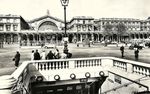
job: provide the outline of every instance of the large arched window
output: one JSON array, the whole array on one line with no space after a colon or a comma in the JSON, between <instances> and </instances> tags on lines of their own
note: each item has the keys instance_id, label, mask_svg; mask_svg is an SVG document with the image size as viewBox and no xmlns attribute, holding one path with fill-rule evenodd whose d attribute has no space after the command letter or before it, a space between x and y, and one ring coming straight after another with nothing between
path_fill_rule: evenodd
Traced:
<instances>
[{"instance_id":1,"label":"large arched window","mask_svg":"<svg viewBox=\"0 0 150 94\"><path fill-rule=\"evenodd\" d=\"M56 24L50 21L46 21L44 22L39 26L38 30L42 31L47 30L58 30L58 28Z\"/></svg>"}]
</instances>

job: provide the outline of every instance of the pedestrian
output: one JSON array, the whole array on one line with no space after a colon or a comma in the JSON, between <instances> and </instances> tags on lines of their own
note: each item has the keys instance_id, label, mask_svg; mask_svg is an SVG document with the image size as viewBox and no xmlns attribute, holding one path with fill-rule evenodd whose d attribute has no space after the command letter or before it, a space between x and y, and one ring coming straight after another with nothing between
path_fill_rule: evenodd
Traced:
<instances>
[{"instance_id":1,"label":"pedestrian","mask_svg":"<svg viewBox=\"0 0 150 94\"><path fill-rule=\"evenodd\" d=\"M79 47L79 43L77 43L77 47Z\"/></svg>"},{"instance_id":2,"label":"pedestrian","mask_svg":"<svg viewBox=\"0 0 150 94\"><path fill-rule=\"evenodd\" d=\"M67 58L71 58L72 57L72 53L68 52L67 54Z\"/></svg>"},{"instance_id":3,"label":"pedestrian","mask_svg":"<svg viewBox=\"0 0 150 94\"><path fill-rule=\"evenodd\" d=\"M20 55L19 51L17 51L15 57L14 55L13 61L15 61L15 63L16 69L18 67L20 59Z\"/></svg>"},{"instance_id":4,"label":"pedestrian","mask_svg":"<svg viewBox=\"0 0 150 94\"><path fill-rule=\"evenodd\" d=\"M44 49L43 52L41 54L41 59L44 60L46 59L46 54Z\"/></svg>"},{"instance_id":5,"label":"pedestrian","mask_svg":"<svg viewBox=\"0 0 150 94\"><path fill-rule=\"evenodd\" d=\"M60 58L60 54L58 49L56 49L55 56L56 59L59 59Z\"/></svg>"},{"instance_id":6,"label":"pedestrian","mask_svg":"<svg viewBox=\"0 0 150 94\"><path fill-rule=\"evenodd\" d=\"M34 60L34 50L32 50L31 56L31 60Z\"/></svg>"},{"instance_id":7,"label":"pedestrian","mask_svg":"<svg viewBox=\"0 0 150 94\"><path fill-rule=\"evenodd\" d=\"M41 58L40 59L40 55L37 49L36 52L34 54L34 60L40 60Z\"/></svg>"},{"instance_id":8,"label":"pedestrian","mask_svg":"<svg viewBox=\"0 0 150 94\"><path fill-rule=\"evenodd\" d=\"M54 55L51 50L50 52L49 50L49 52L46 57L47 60L54 59Z\"/></svg>"},{"instance_id":9,"label":"pedestrian","mask_svg":"<svg viewBox=\"0 0 150 94\"><path fill-rule=\"evenodd\" d=\"M120 48L121 54L123 59L124 55L124 47L123 44Z\"/></svg>"},{"instance_id":10,"label":"pedestrian","mask_svg":"<svg viewBox=\"0 0 150 94\"><path fill-rule=\"evenodd\" d=\"M67 58L67 54L63 52L60 57L62 59L66 59Z\"/></svg>"},{"instance_id":11,"label":"pedestrian","mask_svg":"<svg viewBox=\"0 0 150 94\"><path fill-rule=\"evenodd\" d=\"M135 60L138 60L139 56L139 52L138 48L135 48L134 52L135 56Z\"/></svg>"}]
</instances>

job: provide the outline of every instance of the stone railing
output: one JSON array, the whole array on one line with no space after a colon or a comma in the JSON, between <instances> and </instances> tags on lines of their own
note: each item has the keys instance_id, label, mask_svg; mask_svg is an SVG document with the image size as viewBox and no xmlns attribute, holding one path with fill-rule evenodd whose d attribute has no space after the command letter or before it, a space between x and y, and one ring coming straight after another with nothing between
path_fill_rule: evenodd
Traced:
<instances>
[{"instance_id":1,"label":"stone railing","mask_svg":"<svg viewBox=\"0 0 150 94\"><path fill-rule=\"evenodd\" d=\"M18 68L19 69L16 69L12 75L9 76L13 78L14 79L16 79L16 83L12 86L12 83L10 83L12 87L13 87L13 91L18 92L22 91L23 93L24 94L28 94L29 90L28 92L29 83L31 75L30 73L33 72L30 66L30 65L34 66L34 67L37 71L41 71L41 72L49 70L47 71L52 74L53 70L69 70L74 69L78 71L79 69L83 69L83 71L86 67L86 69L91 68L95 69L97 68L98 70L103 68L106 70L111 71L112 68L115 68L119 70L122 70L129 73L134 74L138 74L146 76L149 76L150 74L150 65L148 64L143 63L134 61L128 60L112 57L92 57L90 58L78 58L66 59L48 60L30 61L26 61L21 64ZM3 88L0 90L4 90L8 88ZM10 85L9 86L10 88ZM21 91L18 91L19 90Z\"/></svg>"},{"instance_id":2,"label":"stone railing","mask_svg":"<svg viewBox=\"0 0 150 94\"><path fill-rule=\"evenodd\" d=\"M65 59L51 60L45 60L38 62L40 61L34 61L34 65L36 66L36 69L41 71L44 70L42 71L47 70L52 70L67 69L74 69L86 67L92 67L101 66L101 58L81 58L83 59L79 58L75 58L77 59Z\"/></svg>"},{"instance_id":3,"label":"stone railing","mask_svg":"<svg viewBox=\"0 0 150 94\"><path fill-rule=\"evenodd\" d=\"M116 58L112 58L113 62L113 66L119 69L124 70L130 73L134 73L139 74L145 76L150 76L150 64L148 64L140 62L128 60Z\"/></svg>"}]
</instances>

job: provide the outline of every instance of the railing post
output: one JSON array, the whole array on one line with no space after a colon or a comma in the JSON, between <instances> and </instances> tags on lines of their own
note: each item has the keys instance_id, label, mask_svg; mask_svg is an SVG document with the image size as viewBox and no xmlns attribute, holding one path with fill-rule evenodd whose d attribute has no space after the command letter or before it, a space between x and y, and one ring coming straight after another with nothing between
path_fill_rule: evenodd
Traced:
<instances>
[{"instance_id":1,"label":"railing post","mask_svg":"<svg viewBox=\"0 0 150 94\"><path fill-rule=\"evenodd\" d=\"M132 73L133 72L133 68L132 64L128 63L127 62L127 67L126 71L129 73Z\"/></svg>"},{"instance_id":2,"label":"railing post","mask_svg":"<svg viewBox=\"0 0 150 94\"><path fill-rule=\"evenodd\" d=\"M70 62L69 60L69 69L74 69L75 67L75 60L71 60Z\"/></svg>"},{"instance_id":3,"label":"railing post","mask_svg":"<svg viewBox=\"0 0 150 94\"><path fill-rule=\"evenodd\" d=\"M101 59L101 66L107 68L113 67L113 60L111 59Z\"/></svg>"}]
</instances>

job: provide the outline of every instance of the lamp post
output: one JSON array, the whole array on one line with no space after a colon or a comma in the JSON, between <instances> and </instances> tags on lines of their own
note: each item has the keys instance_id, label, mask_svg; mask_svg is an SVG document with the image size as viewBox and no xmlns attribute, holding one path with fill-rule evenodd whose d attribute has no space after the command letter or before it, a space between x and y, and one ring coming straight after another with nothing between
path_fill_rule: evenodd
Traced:
<instances>
[{"instance_id":1,"label":"lamp post","mask_svg":"<svg viewBox=\"0 0 150 94\"><path fill-rule=\"evenodd\" d=\"M63 39L64 41L64 48L63 52L67 54L68 54L68 44L67 46L68 38L66 32L67 29L66 24L67 26L66 21L66 6L68 6L69 0L60 0L62 5L64 8L64 16L65 30L65 35Z\"/></svg>"}]
</instances>

